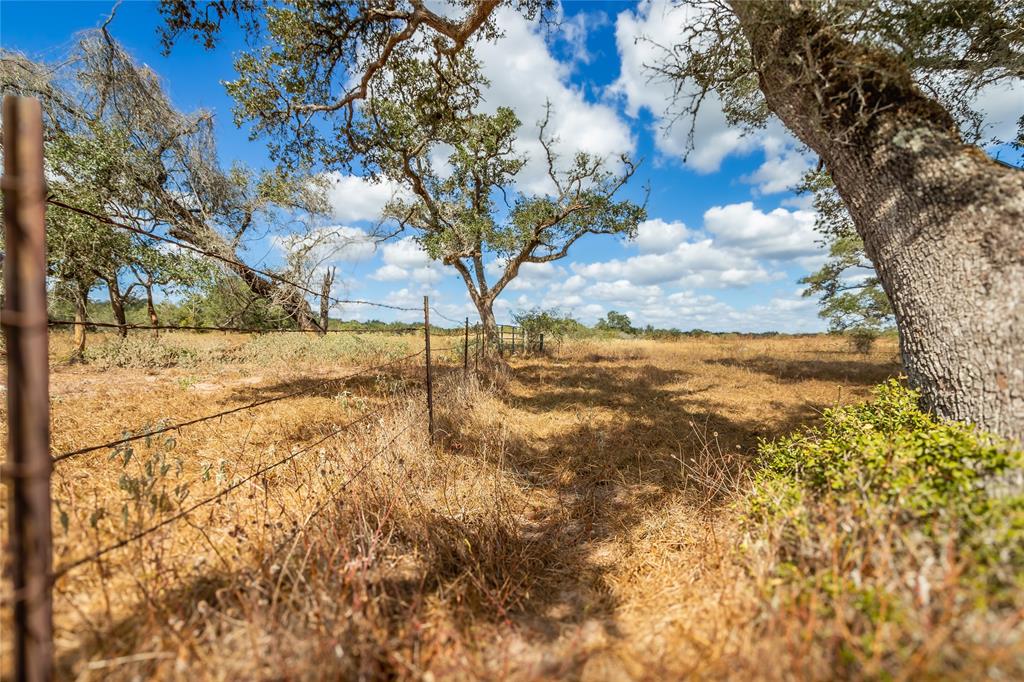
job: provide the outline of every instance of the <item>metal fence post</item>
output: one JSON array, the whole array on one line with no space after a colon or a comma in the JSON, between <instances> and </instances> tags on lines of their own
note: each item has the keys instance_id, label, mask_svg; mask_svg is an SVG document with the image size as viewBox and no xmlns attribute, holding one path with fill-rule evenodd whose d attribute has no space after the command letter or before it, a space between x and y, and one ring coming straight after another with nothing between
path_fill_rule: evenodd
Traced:
<instances>
[{"instance_id":1,"label":"metal fence post","mask_svg":"<svg viewBox=\"0 0 1024 682\"><path fill-rule=\"evenodd\" d=\"M539 350L542 355L544 351L544 336L543 332L540 332L539 337Z\"/></svg>"},{"instance_id":2,"label":"metal fence post","mask_svg":"<svg viewBox=\"0 0 1024 682\"><path fill-rule=\"evenodd\" d=\"M424 295L424 323L425 345L426 383L427 406L428 412L428 433L430 442L434 443L434 427L433 404L432 381L431 355L430 338L429 303L429 297Z\"/></svg>"},{"instance_id":3,"label":"metal fence post","mask_svg":"<svg viewBox=\"0 0 1024 682\"><path fill-rule=\"evenodd\" d=\"M482 351L481 342L481 324L477 324L475 330L476 334L475 341L476 345L475 352L474 367L475 371L479 371L479 362Z\"/></svg>"},{"instance_id":4,"label":"metal fence post","mask_svg":"<svg viewBox=\"0 0 1024 682\"><path fill-rule=\"evenodd\" d=\"M514 355L516 351L516 327L512 325L511 330L511 354Z\"/></svg>"},{"instance_id":5,"label":"metal fence post","mask_svg":"<svg viewBox=\"0 0 1024 682\"><path fill-rule=\"evenodd\" d=\"M464 380L468 375L468 348L469 330L468 315L465 320L464 337Z\"/></svg>"},{"instance_id":6,"label":"metal fence post","mask_svg":"<svg viewBox=\"0 0 1024 682\"><path fill-rule=\"evenodd\" d=\"M13 651L15 680L35 682L52 678L51 525L50 479L52 466L49 446L48 344L46 290L45 211L42 117L38 100L5 95L3 102L4 177L3 182L5 238L4 280L5 292L1 322L6 342L7 369L8 444L5 472L9 488L9 545L14 594Z\"/></svg>"}]
</instances>

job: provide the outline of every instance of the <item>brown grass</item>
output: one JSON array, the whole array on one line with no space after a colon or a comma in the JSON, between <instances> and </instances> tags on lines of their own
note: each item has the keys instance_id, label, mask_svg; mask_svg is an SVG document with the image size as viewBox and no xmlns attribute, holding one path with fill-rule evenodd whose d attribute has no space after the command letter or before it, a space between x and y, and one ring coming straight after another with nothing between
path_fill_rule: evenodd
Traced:
<instances>
[{"instance_id":1,"label":"brown grass","mask_svg":"<svg viewBox=\"0 0 1024 682\"><path fill-rule=\"evenodd\" d=\"M57 646L61 676L88 679L414 678L419 679L665 679L686 676L776 678L794 672L771 664L778 640L764 645L758 580L739 557L736 521L727 503L743 481L759 439L786 433L830 405L863 399L872 385L898 372L893 346L882 346L871 356L853 355L838 338L568 342L555 357L513 358L507 372L463 383L457 367L442 368L437 400L438 444L427 446L420 388L422 368L409 364L383 377L363 377L342 389L321 391L180 431L165 456L170 467L154 488L188 485L188 501L200 499L373 406L381 411L370 423L332 440L157 533L63 577L56 586ZM126 429L213 412L346 373L362 365L314 358L298 363L292 350L272 362L224 362L222 350L246 342L236 336L177 337L201 353L191 366L143 370L56 365L51 379L53 450L62 451L117 437ZM145 479L145 461L161 448L139 446L127 466L100 451L58 465L54 478L55 564L60 565L171 513L176 503L154 509L130 497L124 477ZM402 350L419 348L418 337L394 341ZM59 336L54 343L55 359L67 349ZM345 490L339 484L363 470ZM11 669L6 645L2 669Z\"/></svg>"}]
</instances>

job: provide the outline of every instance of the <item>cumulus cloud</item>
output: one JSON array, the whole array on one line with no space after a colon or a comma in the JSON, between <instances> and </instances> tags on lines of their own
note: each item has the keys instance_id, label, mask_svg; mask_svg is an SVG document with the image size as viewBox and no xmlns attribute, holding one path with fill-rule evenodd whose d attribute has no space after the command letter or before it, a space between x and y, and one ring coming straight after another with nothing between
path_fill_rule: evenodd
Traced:
<instances>
[{"instance_id":1,"label":"cumulus cloud","mask_svg":"<svg viewBox=\"0 0 1024 682\"><path fill-rule=\"evenodd\" d=\"M384 244L381 250L381 258L383 265L370 275L371 279L379 281L413 281L421 283L433 284L439 282L444 277L443 266L432 260L425 250L410 236L402 239Z\"/></svg>"},{"instance_id":2,"label":"cumulus cloud","mask_svg":"<svg viewBox=\"0 0 1024 682\"><path fill-rule=\"evenodd\" d=\"M638 227L637 235L633 242L641 253L650 253L657 254L669 252L677 246L687 237L689 233L685 225L680 221L667 222L659 218L645 220Z\"/></svg>"},{"instance_id":3,"label":"cumulus cloud","mask_svg":"<svg viewBox=\"0 0 1024 682\"><path fill-rule=\"evenodd\" d=\"M777 279L780 274L770 272L751 257L719 247L709 238L693 242L683 242L671 251L659 254L644 254L628 258L585 264L572 264L576 273L588 278L608 281L623 279L640 284L662 284L672 282L682 283L688 286L715 288L742 286Z\"/></svg>"},{"instance_id":4,"label":"cumulus cloud","mask_svg":"<svg viewBox=\"0 0 1024 682\"><path fill-rule=\"evenodd\" d=\"M552 104L552 116L547 133L558 140L554 147L563 160L570 161L576 152L583 151L605 158L617 158L619 154L632 151L635 145L630 127L609 104L588 101L583 90L570 82L573 65L558 60L552 54L540 28L509 7L496 12L496 21L502 28L505 37L494 43L483 43L476 47L476 54L490 83L484 92L484 111L494 112L500 105L512 108L523 122L516 148L530 159L516 181L521 189L530 192L547 192L553 189L548 178L544 151L538 141L536 124L543 118L545 102ZM580 32L587 30L585 23L574 26L573 40L580 41Z\"/></svg>"},{"instance_id":5,"label":"cumulus cloud","mask_svg":"<svg viewBox=\"0 0 1024 682\"><path fill-rule=\"evenodd\" d=\"M820 236L814 229L815 214L809 211L778 208L766 213L754 207L753 202L744 202L723 206L714 206L704 213L704 227L715 239L716 244L737 250L755 257L774 259L791 259L820 253L821 247L816 243Z\"/></svg>"},{"instance_id":6,"label":"cumulus cloud","mask_svg":"<svg viewBox=\"0 0 1024 682\"><path fill-rule=\"evenodd\" d=\"M303 234L279 235L271 236L270 243L283 254L304 252L309 262L318 265L334 262L359 262L371 257L377 248L371 235L359 228L340 225L334 225L315 229Z\"/></svg>"},{"instance_id":7,"label":"cumulus cloud","mask_svg":"<svg viewBox=\"0 0 1024 682\"><path fill-rule=\"evenodd\" d=\"M427 253L416 241L413 237L407 237L385 244L381 249L381 259L386 264L405 268L424 267L432 261Z\"/></svg>"},{"instance_id":8,"label":"cumulus cloud","mask_svg":"<svg viewBox=\"0 0 1024 682\"><path fill-rule=\"evenodd\" d=\"M327 198L333 218L346 222L371 221L379 218L384 207L394 196L403 196L407 193L398 183L387 181L374 182L359 176L330 172L327 176L328 183Z\"/></svg>"},{"instance_id":9,"label":"cumulus cloud","mask_svg":"<svg viewBox=\"0 0 1024 682\"><path fill-rule=\"evenodd\" d=\"M609 90L609 95L624 99L628 116L635 118L645 109L653 115L651 130L657 149L666 156L685 160L686 166L700 173L717 172L726 156L747 154L759 148L765 155L764 165L748 177L759 193L768 194L783 191L800 178L802 171L808 164L794 138L777 122L772 121L766 129L746 133L727 122L719 97L714 93L708 93L695 120L675 119L671 106L675 95L675 84L664 79L652 77L650 67L665 58L665 48L670 48L683 32L683 27L699 19L700 10L686 4L676 5L668 0L646 0L635 11L625 10L616 19L616 42L621 61L620 74ZM692 123L692 141L689 136Z\"/></svg>"}]
</instances>

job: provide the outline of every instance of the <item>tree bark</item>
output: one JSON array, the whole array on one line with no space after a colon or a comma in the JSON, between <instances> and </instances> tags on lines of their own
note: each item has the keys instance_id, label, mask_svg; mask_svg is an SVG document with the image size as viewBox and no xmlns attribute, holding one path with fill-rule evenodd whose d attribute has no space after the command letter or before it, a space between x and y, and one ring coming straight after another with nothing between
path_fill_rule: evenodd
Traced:
<instances>
[{"instance_id":1,"label":"tree bark","mask_svg":"<svg viewBox=\"0 0 1024 682\"><path fill-rule=\"evenodd\" d=\"M321 336L326 335L329 323L330 297L330 293L336 274L336 267L330 267L325 272L321 283L320 298L320 328L319 333Z\"/></svg>"},{"instance_id":2,"label":"tree bark","mask_svg":"<svg viewBox=\"0 0 1024 682\"><path fill-rule=\"evenodd\" d=\"M471 296L480 318L482 331L481 336L481 352L484 357L493 357L498 349L498 328L493 311L494 297L489 297Z\"/></svg>"},{"instance_id":3,"label":"tree bark","mask_svg":"<svg viewBox=\"0 0 1024 682\"><path fill-rule=\"evenodd\" d=\"M126 314L124 304L124 299L116 275L109 278L105 277L102 278L107 285L109 299L113 316L118 326L118 333L122 338L126 338L128 334Z\"/></svg>"},{"instance_id":4,"label":"tree bark","mask_svg":"<svg viewBox=\"0 0 1024 682\"><path fill-rule=\"evenodd\" d=\"M155 328L159 325L159 319L155 307L153 295L153 284L144 285L146 293L147 311L150 323L154 328L152 331L154 337L159 336L159 329Z\"/></svg>"},{"instance_id":5,"label":"tree bark","mask_svg":"<svg viewBox=\"0 0 1024 682\"><path fill-rule=\"evenodd\" d=\"M1012 439L1024 439L1024 173L995 163L979 148L963 143L950 114L916 88L905 66L883 52L855 45L834 31L802 3L730 1L750 45L761 88L771 109L799 139L819 154L851 214L893 308L900 334L901 352L910 384L921 391L924 405L942 417L974 423L984 429Z\"/></svg>"},{"instance_id":6,"label":"tree bark","mask_svg":"<svg viewBox=\"0 0 1024 682\"><path fill-rule=\"evenodd\" d=\"M87 308L89 287L80 283L76 283L74 287L74 303L75 307L74 320L75 324L73 328L73 349L71 357L68 359L72 362L79 362L84 361L87 340L86 335Z\"/></svg>"}]
</instances>

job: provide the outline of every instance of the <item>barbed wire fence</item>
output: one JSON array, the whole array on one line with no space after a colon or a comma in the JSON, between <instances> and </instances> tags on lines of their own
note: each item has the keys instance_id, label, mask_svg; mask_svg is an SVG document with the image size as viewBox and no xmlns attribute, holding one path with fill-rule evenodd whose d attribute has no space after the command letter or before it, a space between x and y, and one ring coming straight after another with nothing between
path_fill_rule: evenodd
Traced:
<instances>
[{"instance_id":1,"label":"barbed wire fence","mask_svg":"<svg viewBox=\"0 0 1024 682\"><path fill-rule=\"evenodd\" d=\"M272 462L265 464L186 507L181 499L178 510L54 569L51 527L51 477L54 467L94 452L119 449L131 443L272 404L343 386L357 377L391 371L423 355L423 411L415 410L382 447L370 454L348 478L333 485L327 499L309 516L319 514L425 414L429 439L434 440L434 378L432 353L461 351L463 376L469 373L469 320L454 320L431 307L429 297L423 296L423 324L377 329L293 329L271 330L242 327L120 324L48 318L46 278L45 211L48 204L215 259L233 267L244 267L283 285L318 297L324 295L271 271L254 268L232 258L112 220L47 196L43 167L43 134L40 104L32 98L4 96L3 105L5 263L3 308L0 319L7 350L7 403L8 449L2 475L10 490L8 559L13 586L7 605L13 608L12 632L14 680L49 680L53 674L53 589L58 579L178 522L267 473L312 452L318 447L408 400L408 393L369 409ZM251 334L286 332L312 333L423 332L423 349L297 390L157 427L142 428L123 437L53 454L50 445L49 402L48 331L51 327L72 327L76 325L127 330L212 331ZM461 326L462 343L431 349L430 311ZM373 301L328 297L332 303L420 312L417 308Z\"/></svg>"}]
</instances>

